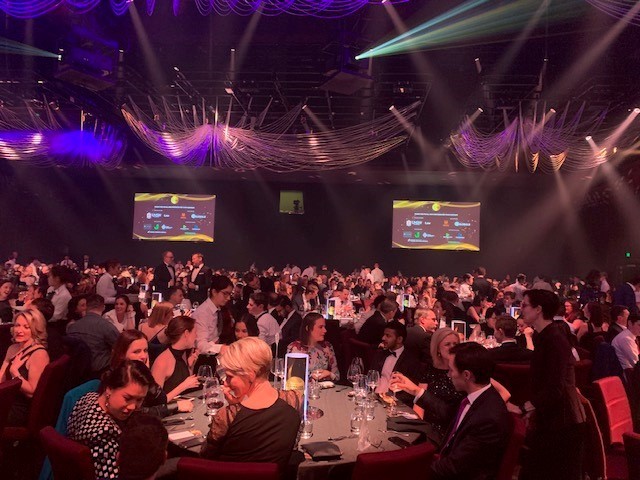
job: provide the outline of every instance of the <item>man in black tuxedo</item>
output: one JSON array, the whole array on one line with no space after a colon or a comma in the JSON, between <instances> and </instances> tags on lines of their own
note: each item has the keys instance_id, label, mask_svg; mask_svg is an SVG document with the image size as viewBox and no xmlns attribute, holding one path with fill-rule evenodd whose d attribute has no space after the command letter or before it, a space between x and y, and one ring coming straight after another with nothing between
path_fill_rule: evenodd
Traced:
<instances>
[{"instance_id":1,"label":"man in black tuxedo","mask_svg":"<svg viewBox=\"0 0 640 480\"><path fill-rule=\"evenodd\" d=\"M287 296L281 295L278 299L275 309L279 316L282 320L280 324L280 340L278 348L278 356L282 356L286 353L287 347L290 343L300 339L300 333L302 322L302 317L295 309L292 302Z\"/></svg>"},{"instance_id":2,"label":"man in black tuxedo","mask_svg":"<svg viewBox=\"0 0 640 480\"><path fill-rule=\"evenodd\" d=\"M631 314L637 314L639 313L636 301L635 292L640 289L640 277L637 277L619 286L615 290L613 296L614 304L625 306Z\"/></svg>"},{"instance_id":3,"label":"man in black tuxedo","mask_svg":"<svg viewBox=\"0 0 640 480\"><path fill-rule=\"evenodd\" d=\"M474 273L474 280L472 285L472 289L477 296L479 295L483 296L493 302L493 293L492 286L489 282L485 277L486 273L486 269L483 267L477 267Z\"/></svg>"},{"instance_id":4,"label":"man in black tuxedo","mask_svg":"<svg viewBox=\"0 0 640 480\"><path fill-rule=\"evenodd\" d=\"M211 285L212 277L212 270L204 265L203 256L201 253L194 253L191 258L192 262L192 269L188 277L188 297L192 304L196 302L200 304L204 303L207 299L208 291Z\"/></svg>"},{"instance_id":5,"label":"man in black tuxedo","mask_svg":"<svg viewBox=\"0 0 640 480\"><path fill-rule=\"evenodd\" d=\"M611 322L608 330L605 335L605 340L610 344L616 336L620 333L627 327L627 323L630 313L629 309L625 306L616 304L611 309L610 314Z\"/></svg>"},{"instance_id":6,"label":"man in black tuxedo","mask_svg":"<svg viewBox=\"0 0 640 480\"><path fill-rule=\"evenodd\" d=\"M155 288L155 291L162 293L164 297L167 290L175 285L175 270L173 265L174 259L173 253L169 251L165 251L163 254L163 262L154 269L154 276L152 284Z\"/></svg>"},{"instance_id":7,"label":"man in black tuxedo","mask_svg":"<svg viewBox=\"0 0 640 480\"><path fill-rule=\"evenodd\" d=\"M502 315L497 318L495 326L494 334L497 342L501 344L500 346L489 350L491 358L497 363L529 363L533 354L532 351L522 347L516 342L517 321L512 317L508 315Z\"/></svg>"},{"instance_id":8,"label":"man in black tuxedo","mask_svg":"<svg viewBox=\"0 0 640 480\"><path fill-rule=\"evenodd\" d=\"M450 350L449 375L456 390L468 394L461 402L458 412L445 437L440 453L440 457L431 464L432 480L486 480L496 478L510 435L509 413L501 396L490 384L490 378L493 367L493 362L485 348L474 342L467 342L455 346Z\"/></svg>"},{"instance_id":9,"label":"man in black tuxedo","mask_svg":"<svg viewBox=\"0 0 640 480\"><path fill-rule=\"evenodd\" d=\"M438 328L438 324L435 313L432 309L422 308L417 308L414 314L414 326L407 328L407 337L405 341L406 346L417 351L419 355L419 361L422 363L431 363L430 349L431 337L433 333Z\"/></svg>"},{"instance_id":10,"label":"man in black tuxedo","mask_svg":"<svg viewBox=\"0 0 640 480\"><path fill-rule=\"evenodd\" d=\"M385 299L380 304L372 316L368 318L362 326L357 336L358 340L368 343L371 345L376 346L380 344L381 340L386 324L393 319L398 308L397 302Z\"/></svg>"},{"instance_id":11,"label":"man in black tuxedo","mask_svg":"<svg viewBox=\"0 0 640 480\"><path fill-rule=\"evenodd\" d=\"M407 330L405 325L395 320L386 323L382 338L383 350L378 350L372 362L371 369L380 372L380 381L376 391L378 393L388 393L392 375L395 371L401 373L417 384L420 366L418 355L416 351L404 345L404 342L407 336ZM397 395L398 399L409 405L413 405L413 397L405 392L399 392Z\"/></svg>"}]
</instances>

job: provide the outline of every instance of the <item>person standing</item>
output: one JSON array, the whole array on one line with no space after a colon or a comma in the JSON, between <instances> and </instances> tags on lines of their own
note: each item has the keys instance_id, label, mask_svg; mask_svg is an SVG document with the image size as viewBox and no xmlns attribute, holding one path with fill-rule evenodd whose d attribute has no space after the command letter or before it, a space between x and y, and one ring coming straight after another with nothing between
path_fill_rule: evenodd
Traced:
<instances>
[{"instance_id":1,"label":"person standing","mask_svg":"<svg viewBox=\"0 0 640 480\"><path fill-rule=\"evenodd\" d=\"M211 269L205 266L203 256L201 253L194 253L191 258L193 268L189 274L188 283L188 297L192 304L196 303L201 304L206 301L208 292L211 285L212 275Z\"/></svg>"},{"instance_id":2,"label":"person standing","mask_svg":"<svg viewBox=\"0 0 640 480\"><path fill-rule=\"evenodd\" d=\"M201 353L220 353L223 347L220 337L223 332L224 323L224 319L221 313L221 309L226 306L230 299L233 291L233 285L231 281L228 277L221 275L213 275L212 282L209 291L209 298L203 303L192 313L191 317L195 319L196 339L196 348Z\"/></svg>"},{"instance_id":3,"label":"person standing","mask_svg":"<svg viewBox=\"0 0 640 480\"><path fill-rule=\"evenodd\" d=\"M532 357L530 374L532 390L531 401L524 404L522 410L532 414L532 426L527 441L530 451L523 463L520 480L544 479L549 480L578 480L582 478L582 464L584 452L584 441L586 433L586 418L584 410L579 399L575 383L574 359L570 342L561 323L552 321L559 308L559 299L554 293L546 290L534 289L525 292L522 304L522 315L525 323L538 333Z\"/></svg>"},{"instance_id":4,"label":"person standing","mask_svg":"<svg viewBox=\"0 0 640 480\"><path fill-rule=\"evenodd\" d=\"M163 262L154 269L154 276L152 285L155 289L155 291L164 294L171 287L175 286L176 275L174 265L174 254L170 251L165 251L163 254Z\"/></svg>"},{"instance_id":5,"label":"person standing","mask_svg":"<svg viewBox=\"0 0 640 480\"><path fill-rule=\"evenodd\" d=\"M117 294L117 289L115 284L117 275L120 269L120 262L117 260L107 260L104 265L105 272L99 279L96 285L96 294L104 298L104 302L109 308L113 308L115 304Z\"/></svg>"}]
</instances>

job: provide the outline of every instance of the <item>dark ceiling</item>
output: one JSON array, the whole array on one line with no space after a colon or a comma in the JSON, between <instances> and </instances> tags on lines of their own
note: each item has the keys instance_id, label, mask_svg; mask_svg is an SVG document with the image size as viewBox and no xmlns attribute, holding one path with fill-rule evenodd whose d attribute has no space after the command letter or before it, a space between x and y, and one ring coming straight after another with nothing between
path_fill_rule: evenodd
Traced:
<instances>
[{"instance_id":1,"label":"dark ceiling","mask_svg":"<svg viewBox=\"0 0 640 480\"><path fill-rule=\"evenodd\" d=\"M609 110L604 126L614 125L640 101L640 37L638 27L628 26L587 71L567 82L558 82L575 63L609 32L616 21L585 3L582 11L574 20L551 24L542 19L500 75L493 74L519 34L487 37L465 45L457 44L424 52L376 58L371 67L372 85L344 95L323 87L333 70L348 71L347 86L367 74L368 61L356 63L352 56L396 34L393 24L382 5L373 5L347 18L332 20L286 16L273 17L201 16L191 1L182 0L179 14L174 17L170 1L156 2L155 13L150 17L138 6L141 29L130 14L115 17L106 1L92 12L78 16L62 9L31 21L2 17L4 36L54 53L89 35L122 52L121 61L108 76L114 86L95 92L82 87L78 75L60 75L64 63L53 59L12 55L0 55L0 100L12 110L24 110L25 103L38 108L41 101L54 102L72 123L78 123L81 109L128 132L119 107L131 99L144 108L147 96L167 95L172 108L179 108L176 100L179 96L184 104L227 109L231 97L226 89L233 88L232 116L237 120L244 114L258 118L268 105L266 122L276 119L297 103L307 103L328 128L340 128L360 123L387 113L389 106L423 102L418 131L436 151L462 120L480 106L486 111L476 122L487 131L499 127L505 112L511 114L536 102L555 107L585 102L587 114ZM370 164L371 171L440 171L463 170L460 165L439 155L426 156L413 140ZM413 0L394 6L408 27L416 26L462 3L450 0ZM171 162L157 156L129 134L129 150L124 166L138 164L167 166ZM549 61L542 83L539 75L546 57ZM231 71L231 49L235 49L235 71ZM304 131L303 119L294 126L294 131ZM475 58L480 58L482 74L477 73Z\"/></svg>"}]
</instances>

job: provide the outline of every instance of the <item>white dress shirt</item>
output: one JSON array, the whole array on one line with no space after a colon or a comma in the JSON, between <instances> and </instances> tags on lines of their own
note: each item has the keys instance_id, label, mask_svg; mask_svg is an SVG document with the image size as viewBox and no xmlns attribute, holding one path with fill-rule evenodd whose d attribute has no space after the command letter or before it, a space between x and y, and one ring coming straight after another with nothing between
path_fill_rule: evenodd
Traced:
<instances>
[{"instance_id":1,"label":"white dress shirt","mask_svg":"<svg viewBox=\"0 0 640 480\"><path fill-rule=\"evenodd\" d=\"M195 319L196 339L196 348L202 353L219 353L221 349L222 345L217 343L219 340L221 329L219 314L220 310L209 298L192 313L191 317Z\"/></svg>"},{"instance_id":2,"label":"white dress shirt","mask_svg":"<svg viewBox=\"0 0 640 480\"><path fill-rule=\"evenodd\" d=\"M619 361L624 370L633 368L638 361L639 355L638 347L636 343L636 336L627 328L623 327L623 331L618 334L612 341L611 343L615 350Z\"/></svg>"},{"instance_id":3,"label":"white dress shirt","mask_svg":"<svg viewBox=\"0 0 640 480\"><path fill-rule=\"evenodd\" d=\"M117 291L113 282L113 277L108 273L104 273L99 279L96 285L96 293L104 298L105 304L111 305L115 303L115 298L117 294Z\"/></svg>"},{"instance_id":4,"label":"white dress shirt","mask_svg":"<svg viewBox=\"0 0 640 480\"><path fill-rule=\"evenodd\" d=\"M135 329L135 312L131 311L125 312L124 323L120 323L117 318L115 310L110 310L102 316L107 320L120 332L126 330Z\"/></svg>"},{"instance_id":5,"label":"white dress shirt","mask_svg":"<svg viewBox=\"0 0 640 480\"><path fill-rule=\"evenodd\" d=\"M265 311L256 318L259 331L259 338L269 345L274 344L276 335L280 333L280 327L274 317Z\"/></svg>"},{"instance_id":6,"label":"white dress shirt","mask_svg":"<svg viewBox=\"0 0 640 480\"><path fill-rule=\"evenodd\" d=\"M55 321L65 319L67 316L68 308L68 304L72 297L68 290L64 284L63 284L55 290L52 286L47 290L47 294L53 292L53 296L50 299L54 307L54 313L50 321Z\"/></svg>"},{"instance_id":7,"label":"white dress shirt","mask_svg":"<svg viewBox=\"0 0 640 480\"><path fill-rule=\"evenodd\" d=\"M376 389L376 393L386 393L389 389L391 377L398 359L404 350L404 346L402 346L392 352L396 355L391 354L387 356L383 364L380 375L380 379L378 387Z\"/></svg>"},{"instance_id":8,"label":"white dress shirt","mask_svg":"<svg viewBox=\"0 0 640 480\"><path fill-rule=\"evenodd\" d=\"M469 410L473 404L479 397L479 396L490 388L491 388L491 383L482 388L472 393L467 395L467 397L469 404L465 406L464 410L463 410L457 423L454 428L454 431L456 431L462 422Z\"/></svg>"}]
</instances>

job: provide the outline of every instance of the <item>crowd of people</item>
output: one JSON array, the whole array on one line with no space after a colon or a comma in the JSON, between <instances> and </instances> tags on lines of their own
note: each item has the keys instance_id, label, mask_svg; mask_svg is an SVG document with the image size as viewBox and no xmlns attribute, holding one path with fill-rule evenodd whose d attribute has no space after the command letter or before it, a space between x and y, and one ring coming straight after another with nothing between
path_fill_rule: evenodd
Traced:
<instances>
[{"instance_id":1,"label":"crowd of people","mask_svg":"<svg viewBox=\"0 0 640 480\"><path fill-rule=\"evenodd\" d=\"M327 339L327 321L336 321L375 352L370 368L381 372L377 392L398 391L398 399L415 410L425 423L427 439L439 448L440 457L432 466L434 478L493 478L509 436L508 411L533 419L528 437L529 454L523 462L521 478L581 478L584 447L585 414L576 394L574 364L584 358L595 359L602 342L613 347L621 369L630 376L638 362L640 278L612 288L603 272L591 271L586 277L557 281L541 275L529 282L525 274L500 280L490 278L483 267L459 277L386 275L377 263L346 274L312 265L302 270L295 265L242 273L210 268L198 252L182 265L168 250L157 267L124 267L115 259L94 266L87 255L76 265L68 256L49 266L31 258L22 266L15 251L0 270L0 320L12 324L12 343L4 348L0 380L20 379L20 395L11 408L8 425L27 425L31 400L45 367L66 350L71 340L85 346L86 363L61 411L57 428L92 450L97 478L128 478L128 469L150 469L149 478L165 463L163 455L151 455L147 465L131 453L136 437L159 426L153 419L193 410L193 403L180 395L200 387L194 368L214 355L225 373L224 390L227 403L214 417L202 453L203 457L229 461L273 462L285 468L298 435L302 399L297 391L276 391L268 381L272 359L289 351L309 354L310 369L318 380L347 381L348 372L338 363L341 346ZM528 363L531 368L532 398L520 405L511 404L509 390L491 377L494 363ZM167 437L160 435L159 449L166 451Z\"/></svg>"}]
</instances>

